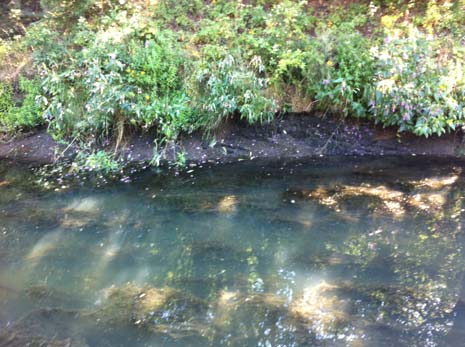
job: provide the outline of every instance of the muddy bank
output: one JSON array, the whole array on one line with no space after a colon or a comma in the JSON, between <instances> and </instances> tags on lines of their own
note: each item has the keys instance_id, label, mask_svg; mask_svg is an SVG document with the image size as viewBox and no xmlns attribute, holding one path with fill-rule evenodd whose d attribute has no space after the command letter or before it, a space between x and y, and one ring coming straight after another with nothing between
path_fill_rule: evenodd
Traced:
<instances>
[{"instance_id":1,"label":"muddy bank","mask_svg":"<svg viewBox=\"0 0 465 347\"><path fill-rule=\"evenodd\" d=\"M231 162L243 159L296 159L315 156L348 155L428 155L454 157L464 156L465 150L462 133L453 133L439 137L435 136L428 138L419 137L409 134L398 135L395 129L384 129L365 122L358 122L327 117L323 118L313 115L302 115L287 115L269 124L251 126L235 123L226 125L215 134L214 139L206 139L200 132L181 137L178 143L169 145L163 150L161 159L171 161L176 160L176 153L183 152L187 161L200 162L208 161L223 162ZM33 134L0 145L0 158L43 163L51 163L59 159L73 156L74 148L58 144L44 129ZM127 135L119 151L128 162L150 161L153 157L153 135L146 134L142 135Z\"/></svg>"}]
</instances>

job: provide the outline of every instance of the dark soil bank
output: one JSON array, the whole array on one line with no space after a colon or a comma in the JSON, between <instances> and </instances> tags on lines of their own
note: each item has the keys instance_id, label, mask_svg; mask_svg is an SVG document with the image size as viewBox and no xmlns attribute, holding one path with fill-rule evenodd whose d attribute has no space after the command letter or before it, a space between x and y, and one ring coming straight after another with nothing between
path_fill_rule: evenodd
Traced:
<instances>
[{"instance_id":1,"label":"dark soil bank","mask_svg":"<svg viewBox=\"0 0 465 347\"><path fill-rule=\"evenodd\" d=\"M453 133L438 137L423 138L408 134L398 136L395 129L384 129L365 123L360 123L328 117L323 118L312 115L288 115L269 124L252 126L236 123L225 126L214 135L215 140L207 139L198 133L182 137L178 143L167 146L162 153L162 160L175 160L177 152L184 151L187 161L198 162L210 161L221 162L230 162L242 159L293 159L325 155L407 155L416 154L455 157L462 156L465 152L462 133ZM73 155L73 149L56 143L45 131L39 131L31 135L18 139L0 145L0 158L43 163L50 163L60 158ZM129 162L150 161L153 156L153 135L128 135L120 148L120 152Z\"/></svg>"}]
</instances>

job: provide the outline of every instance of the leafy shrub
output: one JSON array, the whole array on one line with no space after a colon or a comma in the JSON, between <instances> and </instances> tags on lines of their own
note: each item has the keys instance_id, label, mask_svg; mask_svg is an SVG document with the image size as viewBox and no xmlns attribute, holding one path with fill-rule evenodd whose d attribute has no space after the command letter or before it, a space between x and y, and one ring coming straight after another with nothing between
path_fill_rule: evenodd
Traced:
<instances>
[{"instance_id":1,"label":"leafy shrub","mask_svg":"<svg viewBox=\"0 0 465 347\"><path fill-rule=\"evenodd\" d=\"M366 113L366 95L373 78L373 59L369 52L369 41L360 34L356 32L326 29L307 41L303 49L289 50L281 53L277 66L274 70L272 81L275 90L286 90L286 86L292 86L304 96L314 101L317 107L324 110L330 109L336 113L361 116Z\"/></svg>"},{"instance_id":2,"label":"leafy shrub","mask_svg":"<svg viewBox=\"0 0 465 347\"><path fill-rule=\"evenodd\" d=\"M35 99L40 95L40 85L38 81L34 80L29 80L24 78L20 78L19 85L19 90L24 96L22 101L18 107L13 98L13 90L11 86L4 84L0 84L0 124L5 128L11 130L23 130L33 128L43 123L42 110Z\"/></svg>"},{"instance_id":3,"label":"leafy shrub","mask_svg":"<svg viewBox=\"0 0 465 347\"><path fill-rule=\"evenodd\" d=\"M199 18L204 12L206 5L202 0L160 0L156 2L156 7L154 10L154 16L163 23L172 23L186 29L192 29L196 24L196 18Z\"/></svg>"},{"instance_id":4,"label":"leafy shrub","mask_svg":"<svg viewBox=\"0 0 465 347\"><path fill-rule=\"evenodd\" d=\"M374 62L369 50L369 41L357 32L351 33L333 31L328 33L326 38L318 45L322 50L327 52L325 66L314 66L311 68L326 72L326 77L317 84L317 88L315 99L319 101L319 107L328 108L346 115L364 116L366 112L367 99L367 95L372 84L374 69Z\"/></svg>"},{"instance_id":5,"label":"leafy shrub","mask_svg":"<svg viewBox=\"0 0 465 347\"><path fill-rule=\"evenodd\" d=\"M463 14L465 10L465 1L440 1L434 0L427 2L424 16L417 19L417 24L423 28L429 33L432 34L447 31L458 37L463 37Z\"/></svg>"},{"instance_id":6,"label":"leafy shrub","mask_svg":"<svg viewBox=\"0 0 465 347\"><path fill-rule=\"evenodd\" d=\"M435 46L435 42L415 31L409 37L398 39L386 38L381 46L373 51L377 64L376 80L370 103L371 111L375 121L387 126L395 125L399 126L401 131L411 131L419 135L428 136L434 134L440 135L463 124L465 100L465 79L460 60L455 57L443 59Z\"/></svg>"},{"instance_id":7,"label":"leafy shrub","mask_svg":"<svg viewBox=\"0 0 465 347\"><path fill-rule=\"evenodd\" d=\"M19 90L23 96L23 100L19 106L12 109L8 118L8 122L15 128L30 129L35 127L43 123L42 110L37 101L37 99L41 92L41 86L39 80L29 80L24 78L20 78L19 83Z\"/></svg>"},{"instance_id":8,"label":"leafy shrub","mask_svg":"<svg viewBox=\"0 0 465 347\"><path fill-rule=\"evenodd\" d=\"M121 169L121 165L114 159L114 155L112 155L104 151L99 151L86 155L80 154L82 155L76 159L79 164L76 165L79 167L83 167L88 170L93 171L97 171L107 173L115 172ZM81 163L78 162L81 161Z\"/></svg>"},{"instance_id":9,"label":"leafy shrub","mask_svg":"<svg viewBox=\"0 0 465 347\"><path fill-rule=\"evenodd\" d=\"M327 21L320 21L319 25L323 27L323 30L327 25L327 27L340 29L343 28L349 31L354 31L359 28L367 24L369 20L367 13L370 12L370 8L368 4L355 2L347 6L338 6L332 7L327 19ZM375 6L371 2L371 7Z\"/></svg>"},{"instance_id":10,"label":"leafy shrub","mask_svg":"<svg viewBox=\"0 0 465 347\"><path fill-rule=\"evenodd\" d=\"M182 76L182 71L188 69L189 64L183 52L173 45L170 40L159 37L158 42L146 40L144 49L136 46L127 70L127 82L137 88L137 97L133 107L136 112L136 121L146 127L156 125L163 135L169 138L175 138L180 130L189 131L190 105L185 89L185 83Z\"/></svg>"},{"instance_id":11,"label":"leafy shrub","mask_svg":"<svg viewBox=\"0 0 465 347\"><path fill-rule=\"evenodd\" d=\"M102 34L95 35L93 41L80 41L84 46L84 50L74 52L66 60L65 64L52 64L44 66L44 89L46 93L43 98L43 103L47 105L46 116L50 123L50 128L57 137L71 136L85 139L89 137L105 139L113 133L117 123L130 124L146 128L155 127L160 131L162 136L172 137L183 128L188 117L188 99L183 91L183 85L180 71L187 66L182 52L177 49L172 40L167 38L160 32L155 40L144 40L136 30L120 40L109 40Z\"/></svg>"},{"instance_id":12,"label":"leafy shrub","mask_svg":"<svg viewBox=\"0 0 465 347\"><path fill-rule=\"evenodd\" d=\"M303 1L298 2L285 0L277 3L268 11L261 8L255 9L245 8L243 16L247 24L245 28L240 29L244 31L239 40L240 47L248 54L247 57L260 56L268 74L272 75L277 67L281 58L289 52L299 50L304 51L308 44L310 36L309 32L313 30L316 22L316 18L308 13L305 8L307 2Z\"/></svg>"},{"instance_id":13,"label":"leafy shrub","mask_svg":"<svg viewBox=\"0 0 465 347\"><path fill-rule=\"evenodd\" d=\"M80 13L88 8L95 1L89 0L41 0L40 3L42 8L48 11L64 11Z\"/></svg>"},{"instance_id":14,"label":"leafy shrub","mask_svg":"<svg viewBox=\"0 0 465 347\"><path fill-rule=\"evenodd\" d=\"M0 82L0 124L5 125L5 121L6 117L10 114L10 112L14 105L13 101L12 92L12 88L9 84L3 83Z\"/></svg>"},{"instance_id":15,"label":"leafy shrub","mask_svg":"<svg viewBox=\"0 0 465 347\"><path fill-rule=\"evenodd\" d=\"M49 18L53 18L55 24L68 27L76 21L80 16L84 16L86 12L90 10L93 4L98 1L92 0L41 0L40 2L41 6L44 10Z\"/></svg>"},{"instance_id":16,"label":"leafy shrub","mask_svg":"<svg viewBox=\"0 0 465 347\"><path fill-rule=\"evenodd\" d=\"M463 124L464 76L461 65L465 52L459 40L462 36L464 1L434 1L380 0L341 6L331 2L320 2L321 9L306 1L276 0L231 1L173 0L143 1L114 0L41 0L46 16L28 28L25 39L20 41L33 52L34 65L43 80L26 91L23 106L15 105L11 88L0 93L2 125L12 128L30 127L42 120L39 115L43 111L51 133L59 139L72 139L89 153L94 153L84 143L120 143L125 129L156 130L156 143L160 144L176 139L179 133L200 129L209 132L228 118L241 118L250 123L272 120L278 109L298 111L316 108L338 114L370 118L384 125L394 125L421 135L441 134ZM436 42L428 40L424 35L416 34L404 38L408 27L406 18L428 33L445 35ZM382 30L397 38L382 42ZM10 47L0 41L0 59L3 47Z\"/></svg>"},{"instance_id":17,"label":"leafy shrub","mask_svg":"<svg viewBox=\"0 0 465 347\"><path fill-rule=\"evenodd\" d=\"M196 105L200 114L198 122L207 129L212 129L219 125L223 120L229 116L236 114L250 123L262 122L271 120L276 112L277 108L274 100L266 96L267 80L264 76L264 67L261 61L260 57L255 57L247 66L239 59L228 54L224 59L206 64L200 67L196 76L196 86L197 94L195 98Z\"/></svg>"},{"instance_id":18,"label":"leafy shrub","mask_svg":"<svg viewBox=\"0 0 465 347\"><path fill-rule=\"evenodd\" d=\"M49 27L46 23L38 23L31 26L27 32L23 42L25 46L33 48L33 57L34 61L37 66L46 65L44 66L60 65L65 63L65 59L67 52L63 36L58 32Z\"/></svg>"}]
</instances>

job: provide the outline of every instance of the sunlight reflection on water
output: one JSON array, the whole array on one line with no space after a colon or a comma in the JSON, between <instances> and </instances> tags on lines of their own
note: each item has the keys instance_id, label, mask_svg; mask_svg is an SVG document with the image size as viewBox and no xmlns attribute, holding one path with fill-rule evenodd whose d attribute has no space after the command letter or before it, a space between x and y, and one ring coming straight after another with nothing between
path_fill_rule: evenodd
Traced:
<instances>
[{"instance_id":1,"label":"sunlight reflection on water","mask_svg":"<svg viewBox=\"0 0 465 347\"><path fill-rule=\"evenodd\" d=\"M81 186L57 192L27 185L29 172L24 169L0 164L0 182L9 182L0 186L0 217L2 221L0 237L0 345L23 346L32 341L55 346L310 346L459 346L465 335L465 300L462 222L465 189L461 162L434 160L387 158L383 160L345 158L341 160L310 160L298 163L244 163L201 169L175 177L147 171L131 176L131 184L115 183L96 188Z\"/></svg>"}]
</instances>

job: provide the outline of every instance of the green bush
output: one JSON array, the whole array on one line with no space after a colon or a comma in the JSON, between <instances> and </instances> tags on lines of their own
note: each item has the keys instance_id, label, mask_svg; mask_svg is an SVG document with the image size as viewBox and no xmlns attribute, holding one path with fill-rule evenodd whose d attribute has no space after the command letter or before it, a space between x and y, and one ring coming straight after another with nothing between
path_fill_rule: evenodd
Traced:
<instances>
[{"instance_id":1,"label":"green bush","mask_svg":"<svg viewBox=\"0 0 465 347\"><path fill-rule=\"evenodd\" d=\"M34 62L36 67L47 66L59 66L66 63L66 58L68 53L67 46L71 40L69 36L64 36L50 26L48 22L41 22L31 25L22 42L25 47L32 49ZM92 38L91 33L89 33Z\"/></svg>"},{"instance_id":2,"label":"green bush","mask_svg":"<svg viewBox=\"0 0 465 347\"><path fill-rule=\"evenodd\" d=\"M442 1L434 0L426 2L424 15L416 19L416 24L431 34L447 32L455 36L459 39L463 37L463 27L464 23L463 14L465 10L465 1L462 0L458 1Z\"/></svg>"},{"instance_id":3,"label":"green bush","mask_svg":"<svg viewBox=\"0 0 465 347\"><path fill-rule=\"evenodd\" d=\"M12 93L12 87L8 84L0 82L0 124L4 126L6 126L5 121L14 105Z\"/></svg>"},{"instance_id":4,"label":"green bush","mask_svg":"<svg viewBox=\"0 0 465 347\"><path fill-rule=\"evenodd\" d=\"M437 48L438 43L417 32L413 32L409 37L398 39L394 39L387 37L382 45L373 51L377 63L375 76L376 80L373 88L372 97L370 102L371 112L375 121L386 126L399 126L401 131L410 131L420 135L428 136L434 134L440 135L463 124L464 118L465 94L465 77L463 71L461 59L457 57L450 57L444 60Z\"/></svg>"},{"instance_id":5,"label":"green bush","mask_svg":"<svg viewBox=\"0 0 465 347\"><path fill-rule=\"evenodd\" d=\"M135 118L132 123L136 122L145 127L155 126L168 138L175 138L180 130L189 131L190 109L190 102L185 90L186 86L182 73L189 69L189 63L183 52L176 46L172 44L173 40L159 35L157 41L145 41L144 47L138 46L134 47L131 59L126 70L127 76L127 83L138 89L134 103Z\"/></svg>"},{"instance_id":6,"label":"green bush","mask_svg":"<svg viewBox=\"0 0 465 347\"><path fill-rule=\"evenodd\" d=\"M312 16L305 8L307 2L303 1L279 1L270 10L266 10L259 6L258 8L245 7L242 15L245 26L237 28L243 33L237 39L239 48L244 52L246 57L260 56L268 74L272 76L278 67L279 63L283 56L291 52L299 50L304 51L309 45L309 41L311 37L309 34L314 28L316 21L316 17Z\"/></svg>"},{"instance_id":7,"label":"green bush","mask_svg":"<svg viewBox=\"0 0 465 347\"><path fill-rule=\"evenodd\" d=\"M145 128L155 127L161 132L161 136L174 137L178 131L187 129L188 111L188 99L183 89L182 72L188 65L182 53L176 46L173 40L160 32L154 40L144 40L144 34L134 31L124 40L119 42L105 41L96 35L92 42L79 42L85 45L83 51L72 51L64 64L44 66L44 94L43 102L47 105L46 116L50 123L50 128L56 136L86 139L90 136L94 138L107 138L113 133L118 122L135 125Z\"/></svg>"},{"instance_id":8,"label":"green bush","mask_svg":"<svg viewBox=\"0 0 465 347\"><path fill-rule=\"evenodd\" d=\"M213 129L229 116L237 114L251 124L258 122L270 121L276 112L277 108L275 101L266 95L267 85L267 80L264 76L264 67L259 56L255 57L247 66L242 60L227 54L221 61L204 62L198 70L196 77L196 86L197 94L194 101L200 115L197 121L202 127L208 130Z\"/></svg>"},{"instance_id":9,"label":"green bush","mask_svg":"<svg viewBox=\"0 0 465 347\"><path fill-rule=\"evenodd\" d=\"M41 92L41 83L37 80L31 80L23 78L20 78L19 83L19 89L24 98L19 106L14 108L11 113L9 119L10 123L15 127L24 129L26 128L31 129L43 123L42 110L38 103L37 99Z\"/></svg>"},{"instance_id":10,"label":"green bush","mask_svg":"<svg viewBox=\"0 0 465 347\"><path fill-rule=\"evenodd\" d=\"M170 23L185 29L192 29L196 26L196 22L195 18L201 17L204 13L207 5L201 0L158 0L153 15L162 23Z\"/></svg>"},{"instance_id":11,"label":"green bush","mask_svg":"<svg viewBox=\"0 0 465 347\"><path fill-rule=\"evenodd\" d=\"M373 81L374 67L374 60L370 53L370 42L360 34L356 32L336 32L332 31L322 36L323 40L318 45L320 51L326 51L326 59L325 66L312 66L313 70L317 69L321 71L325 71L326 75L317 85L313 80L310 88L316 87L316 94L315 99L318 100L320 108L329 109L344 115L364 116L366 114L367 96Z\"/></svg>"},{"instance_id":12,"label":"green bush","mask_svg":"<svg viewBox=\"0 0 465 347\"><path fill-rule=\"evenodd\" d=\"M346 116L365 117L386 126L393 125L420 135L442 134L463 124L464 82L462 67L465 50L460 42L465 2L422 2L401 0L362 2L343 7L331 2L320 2L321 10L307 1L271 0L235 1L167 0L151 1L103 0L41 0L46 15L42 20L28 27L25 38L19 41L33 53L34 68L40 72L41 83L22 81L23 104L16 104L12 87L0 86L0 107L2 127L13 129L32 127L45 117L51 133L57 138L76 141L88 153L94 152L83 143L95 144L121 141L124 129L155 130L155 139L159 144L176 139L180 133L198 129L209 132L229 118L243 119L249 123L271 121L278 110L298 111L316 109ZM438 36L434 42L421 33L409 33L407 19L427 33ZM386 32L395 39L382 40ZM5 45L0 41L0 58Z\"/></svg>"},{"instance_id":13,"label":"green bush","mask_svg":"<svg viewBox=\"0 0 465 347\"><path fill-rule=\"evenodd\" d=\"M95 1L91 0L40 0L41 7L47 11L60 11L73 12L79 14L89 8Z\"/></svg>"},{"instance_id":14,"label":"green bush","mask_svg":"<svg viewBox=\"0 0 465 347\"><path fill-rule=\"evenodd\" d=\"M41 0L40 4L42 8L45 12L48 18L52 18L54 23L57 24L64 29L75 23L79 17L86 15L86 13L90 11L96 0ZM105 1L98 1L102 3Z\"/></svg>"},{"instance_id":15,"label":"green bush","mask_svg":"<svg viewBox=\"0 0 465 347\"><path fill-rule=\"evenodd\" d=\"M23 95L23 99L17 106L14 100L12 87L6 84L0 84L0 124L7 130L24 130L31 129L40 125L43 123L42 110L37 102L37 98L40 94L40 83L36 80L29 80L24 78L20 78L19 85L19 92Z\"/></svg>"},{"instance_id":16,"label":"green bush","mask_svg":"<svg viewBox=\"0 0 465 347\"><path fill-rule=\"evenodd\" d=\"M81 154L75 162L78 168L82 167L90 171L97 171L102 172L109 173L117 171L121 169L120 163L114 159L114 155L112 155L104 151L98 151L87 155Z\"/></svg>"}]
</instances>

